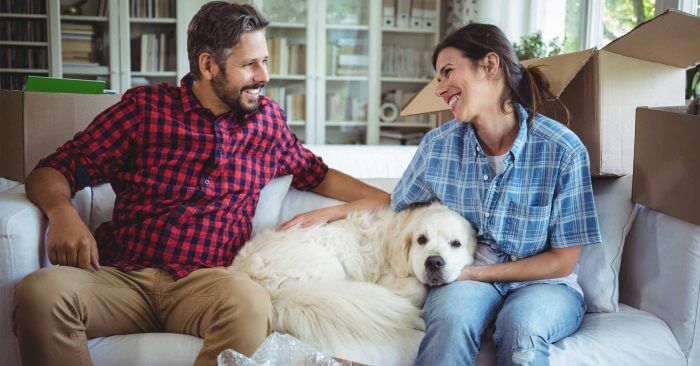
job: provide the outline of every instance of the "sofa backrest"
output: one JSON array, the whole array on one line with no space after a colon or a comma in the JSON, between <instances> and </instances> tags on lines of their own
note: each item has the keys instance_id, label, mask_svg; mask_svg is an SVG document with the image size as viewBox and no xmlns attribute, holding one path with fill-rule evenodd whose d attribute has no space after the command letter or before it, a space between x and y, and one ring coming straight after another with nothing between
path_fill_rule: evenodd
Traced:
<instances>
[{"instance_id":1,"label":"sofa backrest","mask_svg":"<svg viewBox=\"0 0 700 366\"><path fill-rule=\"evenodd\" d=\"M580 263L579 281L586 295L587 311L592 312L617 312L619 287L618 276L624 239L633 219L632 205L630 201L631 191L631 175L617 179L594 179L594 190L604 244L584 247ZM322 157L330 167L345 172L385 191L391 192L410 162L416 150L415 146L312 145L307 147L316 154ZM274 181L263 190L253 223L255 233L275 226L290 219L300 213L341 203L309 192L302 192L291 189L287 192L288 184L284 185ZM90 199L89 226L93 231L103 222L111 219L114 193L108 184L94 188L91 195L85 196Z\"/></svg>"},{"instance_id":2,"label":"sofa backrest","mask_svg":"<svg viewBox=\"0 0 700 366\"><path fill-rule=\"evenodd\" d=\"M669 326L689 361L687 365L700 365L700 225L695 225L640 205L639 212L626 241L622 262L620 278L621 286L620 301L631 306L650 312L665 321Z\"/></svg>"}]
</instances>

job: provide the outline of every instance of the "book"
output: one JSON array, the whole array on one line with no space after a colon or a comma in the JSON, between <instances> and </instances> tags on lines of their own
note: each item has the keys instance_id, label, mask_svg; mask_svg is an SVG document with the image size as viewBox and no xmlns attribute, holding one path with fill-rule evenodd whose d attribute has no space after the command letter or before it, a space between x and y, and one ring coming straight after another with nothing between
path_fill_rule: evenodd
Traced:
<instances>
[{"instance_id":1,"label":"book","mask_svg":"<svg viewBox=\"0 0 700 366\"><path fill-rule=\"evenodd\" d=\"M36 92L63 93L92 94L103 94L105 83L106 82L102 81L62 78L44 77L34 76L30 75L27 80L25 91Z\"/></svg>"}]
</instances>

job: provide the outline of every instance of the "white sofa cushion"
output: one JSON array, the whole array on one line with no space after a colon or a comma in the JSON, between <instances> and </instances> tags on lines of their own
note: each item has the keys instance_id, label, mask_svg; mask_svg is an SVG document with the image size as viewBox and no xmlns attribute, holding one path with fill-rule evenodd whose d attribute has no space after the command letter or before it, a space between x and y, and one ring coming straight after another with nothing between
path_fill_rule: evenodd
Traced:
<instances>
[{"instance_id":1,"label":"white sofa cushion","mask_svg":"<svg viewBox=\"0 0 700 366\"><path fill-rule=\"evenodd\" d=\"M688 357L690 365L700 365L700 225L695 225L640 205L640 210L627 240L623 262L624 271L621 275L622 291L620 300L627 304L652 313L659 317L669 325L681 348Z\"/></svg>"},{"instance_id":2,"label":"white sofa cushion","mask_svg":"<svg viewBox=\"0 0 700 366\"><path fill-rule=\"evenodd\" d=\"M578 281L584 292L587 312L613 312L618 310L619 288L619 273L624 242L635 216L634 206L631 201L631 191L632 175L619 178L602 178L593 180L593 187L600 228L603 242L599 245L583 246L579 263L580 267Z\"/></svg>"},{"instance_id":3,"label":"white sofa cushion","mask_svg":"<svg viewBox=\"0 0 700 366\"><path fill-rule=\"evenodd\" d=\"M550 346L550 361L553 366L588 365L645 365L686 366L686 361L668 326L663 321L648 313L622 304L618 313L607 313L587 314L578 332ZM91 356L96 366L140 365L191 365L202 345L202 340L191 336L166 333L149 333L116 336L93 339L88 341ZM348 344L340 357L373 365L410 365L415 354L402 354L395 349L374 345L368 346L374 352L368 352L368 348L353 344ZM491 339L485 338L477 362L477 366L495 365L495 353Z\"/></svg>"}]
</instances>

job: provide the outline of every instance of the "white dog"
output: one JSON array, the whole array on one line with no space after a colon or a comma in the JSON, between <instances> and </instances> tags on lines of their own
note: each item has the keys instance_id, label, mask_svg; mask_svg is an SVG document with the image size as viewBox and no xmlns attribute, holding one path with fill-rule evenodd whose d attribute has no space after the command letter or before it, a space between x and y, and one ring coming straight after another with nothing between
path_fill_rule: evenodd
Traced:
<instances>
[{"instance_id":1,"label":"white dog","mask_svg":"<svg viewBox=\"0 0 700 366\"><path fill-rule=\"evenodd\" d=\"M352 213L345 219L322 225L304 228L297 226L282 232L269 230L261 233L248 242L236 256L230 269L246 273L270 292L274 308L273 331L291 334L308 343L327 351L341 348L349 343L369 344L380 342L400 345L415 344L416 334L425 327L420 313L427 294L425 285L432 286L444 284L456 280L462 268L472 263L476 245L475 232L469 223L461 216L437 202L427 206L405 210L398 213L385 209Z\"/></svg>"}]
</instances>

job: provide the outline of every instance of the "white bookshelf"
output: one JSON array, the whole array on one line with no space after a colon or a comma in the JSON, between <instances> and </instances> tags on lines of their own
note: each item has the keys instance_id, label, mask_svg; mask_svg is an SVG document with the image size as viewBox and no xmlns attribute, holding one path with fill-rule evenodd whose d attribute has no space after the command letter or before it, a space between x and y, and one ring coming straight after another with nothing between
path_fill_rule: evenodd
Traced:
<instances>
[{"instance_id":1,"label":"white bookshelf","mask_svg":"<svg viewBox=\"0 0 700 366\"><path fill-rule=\"evenodd\" d=\"M303 65L303 70L270 70L270 82L265 90L285 90L285 100L275 99L289 111L288 101L303 109L288 113L288 123L303 142L317 144L335 143L364 144L377 144L385 142L381 135L382 131L405 131L410 134L436 127L436 120L425 123L409 119L399 119L393 122L384 122L380 117L381 98L388 90L399 89L409 93L417 91L430 81L432 75L393 75L382 72L383 44L390 43L402 48L413 48L431 51L439 40L441 0L435 0L435 18L431 28L415 27L387 27L383 22L383 1L374 0L244 0L257 5L270 22L265 34L269 37L285 37L288 45L303 45ZM46 42L0 41L0 47L45 47L49 56L47 68L0 68L2 75L31 74L92 79L107 79L109 88L121 93L138 83L154 83L167 82L175 85L190 70L187 55L187 28L192 17L208 0L173 0L174 16L158 17L132 16L133 7L130 2L148 0L107 0L107 14L101 15L93 11L102 0L88 0L81 15L60 15L61 4L70 4L73 0L47 0L47 14L9 14L0 12L0 20L13 19L46 20L48 35ZM93 68L86 68L64 63L61 54L61 23L90 24L99 29L105 45L103 62ZM165 69L143 70L132 66L132 39L144 34L155 34L166 33L170 47L167 52L170 61ZM343 74L329 70L331 47L362 39L361 53L345 56L344 61L357 64L351 74ZM338 94L336 111L326 109L331 107L327 95ZM348 105L345 101L352 100L349 113L345 113ZM297 95L286 101L288 93ZM272 45L268 40L268 47L272 53ZM304 95L301 103L298 95Z\"/></svg>"},{"instance_id":2,"label":"white bookshelf","mask_svg":"<svg viewBox=\"0 0 700 366\"><path fill-rule=\"evenodd\" d=\"M409 134L430 129L436 126L436 117L427 123L412 119L400 119L394 122L382 122L380 116L381 96L390 88L402 89L409 93L417 91L430 81L432 73L421 75L385 75L382 71L382 42L393 42L405 47L417 47L429 53L439 40L439 18L441 1L435 0L431 28L413 27L383 27L383 2L374 0L307 0L308 17L317 20L308 26L315 29L308 42L315 64L307 76L314 81L311 89L315 91L311 104L312 108L306 115L314 117L307 122L307 131L312 125L315 133L306 137L308 141L317 144L339 143L358 144L378 144L382 142L381 130L404 131ZM349 57L350 61L355 61L362 70L358 75L341 75L335 70L328 70L334 66L328 59L338 55L328 48L345 43L351 44L349 39L362 40L358 49L366 48L360 57ZM349 104L360 105L364 112L339 114L329 110L334 104L327 99L327 95L340 92L340 99L348 98L357 100ZM333 15L334 10L344 14L344 18ZM348 104L340 102L340 109L348 109ZM350 10L342 9L345 3Z\"/></svg>"}]
</instances>

